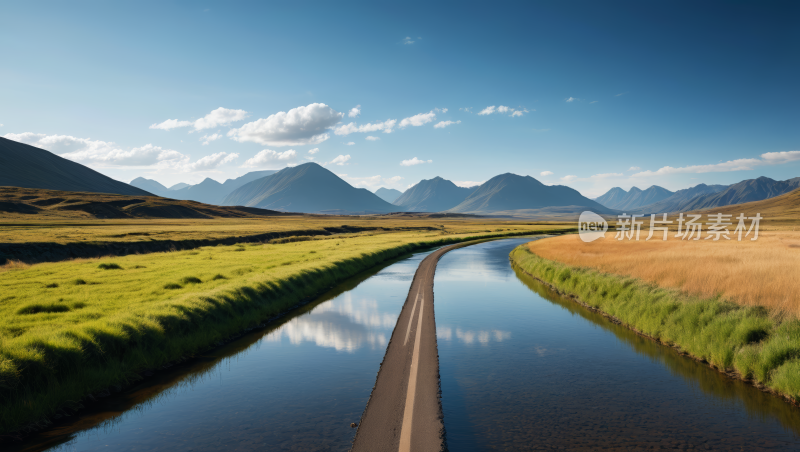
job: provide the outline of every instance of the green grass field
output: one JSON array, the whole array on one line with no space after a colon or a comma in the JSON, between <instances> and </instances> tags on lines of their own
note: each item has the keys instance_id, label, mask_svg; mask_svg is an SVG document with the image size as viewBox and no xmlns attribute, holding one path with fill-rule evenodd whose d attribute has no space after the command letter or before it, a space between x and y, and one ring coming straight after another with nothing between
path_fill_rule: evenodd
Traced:
<instances>
[{"instance_id":1,"label":"green grass field","mask_svg":"<svg viewBox=\"0 0 800 452\"><path fill-rule=\"evenodd\" d=\"M800 320L761 306L744 306L716 298L705 299L689 296L675 289L667 289L635 279L572 266L538 257L524 245L512 250L511 259L523 271L553 285L563 292L577 296L581 301L644 334L679 348L693 357L707 362L717 368L764 386L796 402L800 402Z\"/></svg>"},{"instance_id":2,"label":"green grass field","mask_svg":"<svg viewBox=\"0 0 800 452\"><path fill-rule=\"evenodd\" d=\"M517 234L543 230L542 226L503 227L478 233L452 234L440 231L426 232L365 233L277 243L206 247L193 250L7 267L0 275L0 432L16 431L55 412L59 407L76 403L89 394L137 379L137 373L195 353L283 311L342 280L379 263L417 249L480 237Z\"/></svg>"}]
</instances>

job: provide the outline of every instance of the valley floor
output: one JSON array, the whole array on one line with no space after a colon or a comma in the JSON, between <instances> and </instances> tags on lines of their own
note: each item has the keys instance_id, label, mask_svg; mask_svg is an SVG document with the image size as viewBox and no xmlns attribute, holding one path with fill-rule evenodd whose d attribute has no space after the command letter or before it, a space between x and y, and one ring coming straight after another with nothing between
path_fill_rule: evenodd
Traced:
<instances>
[{"instance_id":1,"label":"valley floor","mask_svg":"<svg viewBox=\"0 0 800 452\"><path fill-rule=\"evenodd\" d=\"M65 406L74 405L90 394L137 379L140 372L189 356L303 302L337 282L377 264L417 249L484 237L507 236L559 230L550 225L490 221L432 220L383 221L348 217L346 226L336 217L323 219L330 228L371 223L382 227L368 231L318 236L296 236L256 243L199 247L182 251L74 260L30 265L12 260L0 272L0 432L11 432L46 417ZM117 223L92 226L88 233L112 239L129 239L135 235L122 234ZM78 227L55 225L26 225L54 238L62 228L74 228L76 234L86 234ZM126 225L130 232L154 232L170 226L156 223ZM209 224L206 219L172 226L202 233ZM262 220L262 230L280 225L280 220ZM227 230L228 237L237 233Z\"/></svg>"}]
</instances>

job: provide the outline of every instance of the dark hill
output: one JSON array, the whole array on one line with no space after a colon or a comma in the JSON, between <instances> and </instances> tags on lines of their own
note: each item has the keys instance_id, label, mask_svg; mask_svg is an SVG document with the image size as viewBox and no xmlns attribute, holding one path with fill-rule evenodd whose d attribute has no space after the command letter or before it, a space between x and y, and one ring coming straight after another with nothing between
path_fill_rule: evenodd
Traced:
<instances>
[{"instance_id":1,"label":"dark hill","mask_svg":"<svg viewBox=\"0 0 800 452\"><path fill-rule=\"evenodd\" d=\"M483 213L502 212L506 215L511 215L511 212L521 210L532 210L555 207L568 206L570 211L577 212L584 210L610 214L615 212L590 199L583 196L577 191L569 187L557 185L553 186L548 186L529 176L523 176L507 173L495 177L486 182L471 194L461 203L448 211L450 212L469 213Z\"/></svg>"},{"instance_id":2,"label":"dark hill","mask_svg":"<svg viewBox=\"0 0 800 452\"><path fill-rule=\"evenodd\" d=\"M398 198L392 203L405 211L412 212L438 212L450 209L456 206L465 200L470 194L476 190L476 187L468 188L457 187L453 182L439 177L428 180L423 180L407 190Z\"/></svg>"},{"instance_id":3,"label":"dark hill","mask_svg":"<svg viewBox=\"0 0 800 452\"><path fill-rule=\"evenodd\" d=\"M281 170L274 174L246 184L235 190L225 198L222 205L242 205L284 211L309 213L348 214L384 213L396 211L396 207L381 199L369 190L355 188L328 170L317 164L312 162Z\"/></svg>"},{"instance_id":4,"label":"dark hill","mask_svg":"<svg viewBox=\"0 0 800 452\"><path fill-rule=\"evenodd\" d=\"M0 186L6 186L101 193L108 193L137 196L152 196L149 192L122 182L112 179L85 166L63 158L43 149L10 140L0 137Z\"/></svg>"},{"instance_id":5,"label":"dark hill","mask_svg":"<svg viewBox=\"0 0 800 452\"><path fill-rule=\"evenodd\" d=\"M174 200L155 196L132 196L98 193L62 191L11 187L0 187L0 212L5 218L48 219L91 218L106 219L131 218L222 218L255 217L286 215L280 212L239 206L233 207L214 206L191 201Z\"/></svg>"}]
</instances>

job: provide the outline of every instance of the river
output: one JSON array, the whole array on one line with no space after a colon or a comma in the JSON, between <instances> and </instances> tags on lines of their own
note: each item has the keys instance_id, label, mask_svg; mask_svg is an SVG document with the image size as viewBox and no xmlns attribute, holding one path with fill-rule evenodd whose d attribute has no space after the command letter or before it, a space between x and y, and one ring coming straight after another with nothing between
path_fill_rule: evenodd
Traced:
<instances>
[{"instance_id":1,"label":"river","mask_svg":"<svg viewBox=\"0 0 800 452\"><path fill-rule=\"evenodd\" d=\"M576 450L658 448L677 449L800 450L800 411L773 396L729 378L556 295L510 266L508 252L530 239L505 239L454 250L442 257L435 275L434 290L444 418L448 445L451 451L520 450L563 448ZM350 280L268 326L187 362L156 373L143 381L10 448L16 451L199 451L224 450L348 451L355 432L350 423L359 421L371 391L387 345L415 271L426 252L404 258Z\"/></svg>"}]
</instances>

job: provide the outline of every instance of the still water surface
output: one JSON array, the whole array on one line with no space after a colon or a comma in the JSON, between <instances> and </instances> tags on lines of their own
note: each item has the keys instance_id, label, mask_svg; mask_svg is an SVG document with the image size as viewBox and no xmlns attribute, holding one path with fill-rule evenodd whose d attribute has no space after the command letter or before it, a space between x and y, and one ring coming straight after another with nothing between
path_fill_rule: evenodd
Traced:
<instances>
[{"instance_id":1,"label":"still water surface","mask_svg":"<svg viewBox=\"0 0 800 452\"><path fill-rule=\"evenodd\" d=\"M620 449L800 450L800 411L771 396L722 375L561 298L511 267L507 256L510 250L530 239L507 239L459 249L444 255L436 272L434 290L444 416L448 444L451 451L518 450L562 448L575 450ZM39 451L168 451L255 450L348 451L355 431L348 424L358 422L370 394L389 339L418 264L429 253L420 253L341 284L319 299L258 332L254 332L187 363L170 368L117 395L108 398L53 429L33 437L12 450Z\"/></svg>"},{"instance_id":2,"label":"still water surface","mask_svg":"<svg viewBox=\"0 0 800 452\"><path fill-rule=\"evenodd\" d=\"M32 438L17 450L92 451L252 451L257 450L316 451L345 451L350 448L355 431L349 424L359 420L368 400L390 337L419 263L429 252L417 254L351 280L331 290L317 301L274 323L267 329L251 333L184 365L177 365L146 380L137 386L102 401L77 419Z\"/></svg>"},{"instance_id":3,"label":"still water surface","mask_svg":"<svg viewBox=\"0 0 800 452\"><path fill-rule=\"evenodd\" d=\"M563 449L572 450L700 449L727 450L800 450L800 411L780 400L677 354L567 300L555 296L544 286L510 267L508 253L525 239L512 239L475 245L453 251L442 257L436 272L434 285L443 410L448 444L452 451Z\"/></svg>"}]
</instances>

